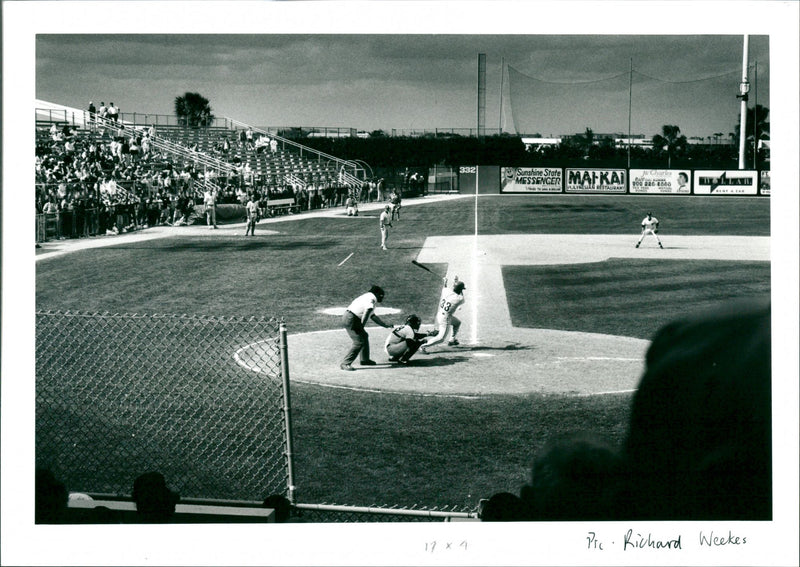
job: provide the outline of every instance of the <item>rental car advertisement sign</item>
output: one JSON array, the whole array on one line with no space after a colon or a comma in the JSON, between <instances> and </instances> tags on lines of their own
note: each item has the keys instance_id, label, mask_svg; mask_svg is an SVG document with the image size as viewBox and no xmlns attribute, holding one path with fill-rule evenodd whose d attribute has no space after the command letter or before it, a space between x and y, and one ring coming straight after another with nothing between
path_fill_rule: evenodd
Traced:
<instances>
[{"instance_id":1,"label":"rental car advertisement sign","mask_svg":"<svg viewBox=\"0 0 800 567\"><path fill-rule=\"evenodd\" d=\"M758 171L736 170L707 170L707 171L694 171L694 194L719 195L756 195L758 187Z\"/></svg>"},{"instance_id":2,"label":"rental car advertisement sign","mask_svg":"<svg viewBox=\"0 0 800 567\"><path fill-rule=\"evenodd\" d=\"M503 167L501 170L501 192L535 192L560 193L562 190L562 168L524 167Z\"/></svg>"},{"instance_id":3,"label":"rental car advertisement sign","mask_svg":"<svg viewBox=\"0 0 800 567\"><path fill-rule=\"evenodd\" d=\"M627 189L626 169L573 169L567 168L566 173L565 188L567 192L618 193L626 193Z\"/></svg>"},{"instance_id":4,"label":"rental car advertisement sign","mask_svg":"<svg viewBox=\"0 0 800 567\"><path fill-rule=\"evenodd\" d=\"M691 170L655 169L630 169L630 193L645 194L690 194L691 190L690 186Z\"/></svg>"}]
</instances>

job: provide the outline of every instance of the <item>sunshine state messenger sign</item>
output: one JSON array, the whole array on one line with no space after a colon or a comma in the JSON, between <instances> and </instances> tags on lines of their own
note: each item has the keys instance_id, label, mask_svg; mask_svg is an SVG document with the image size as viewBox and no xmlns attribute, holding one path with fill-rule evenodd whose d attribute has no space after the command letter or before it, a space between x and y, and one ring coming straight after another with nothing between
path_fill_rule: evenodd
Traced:
<instances>
[{"instance_id":1,"label":"sunshine state messenger sign","mask_svg":"<svg viewBox=\"0 0 800 567\"><path fill-rule=\"evenodd\" d=\"M562 189L562 168L524 167L503 167L501 170L501 192L533 192L560 193Z\"/></svg>"},{"instance_id":2,"label":"sunshine state messenger sign","mask_svg":"<svg viewBox=\"0 0 800 567\"><path fill-rule=\"evenodd\" d=\"M696 170L694 173L694 194L729 195L756 195L758 187L758 172L750 170Z\"/></svg>"},{"instance_id":3,"label":"sunshine state messenger sign","mask_svg":"<svg viewBox=\"0 0 800 567\"><path fill-rule=\"evenodd\" d=\"M690 194L690 183L691 171L687 170L655 169L630 169L630 193L634 193L641 194L645 193L656 194Z\"/></svg>"},{"instance_id":4,"label":"sunshine state messenger sign","mask_svg":"<svg viewBox=\"0 0 800 567\"><path fill-rule=\"evenodd\" d=\"M627 189L626 169L567 169L565 186L566 192L620 193L626 193Z\"/></svg>"}]
</instances>

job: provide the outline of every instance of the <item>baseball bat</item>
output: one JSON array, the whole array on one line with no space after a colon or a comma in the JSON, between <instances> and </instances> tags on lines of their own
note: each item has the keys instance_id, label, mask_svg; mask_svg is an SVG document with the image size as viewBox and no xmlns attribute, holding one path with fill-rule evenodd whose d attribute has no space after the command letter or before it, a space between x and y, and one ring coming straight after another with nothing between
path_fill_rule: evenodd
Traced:
<instances>
[{"instance_id":1,"label":"baseball bat","mask_svg":"<svg viewBox=\"0 0 800 567\"><path fill-rule=\"evenodd\" d=\"M441 277L428 267L421 263L415 260L410 261L416 266L437 276L437 277Z\"/></svg>"}]
</instances>

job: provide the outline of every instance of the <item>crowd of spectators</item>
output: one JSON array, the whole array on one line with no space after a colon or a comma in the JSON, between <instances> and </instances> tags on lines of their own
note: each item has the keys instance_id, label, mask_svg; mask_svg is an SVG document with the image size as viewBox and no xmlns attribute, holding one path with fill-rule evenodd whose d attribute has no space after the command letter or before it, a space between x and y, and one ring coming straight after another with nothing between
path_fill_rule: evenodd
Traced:
<instances>
[{"instance_id":1,"label":"crowd of spectators","mask_svg":"<svg viewBox=\"0 0 800 567\"><path fill-rule=\"evenodd\" d=\"M215 198L218 205L234 204L243 205L252 197L260 206L263 218L270 215L269 202L281 199L282 209L294 212L343 206L349 196L360 202L383 201L387 196L383 179L371 179L355 189L331 175L310 174L300 177L305 185L293 185L271 176L255 175L248 162L243 163L239 158L232 159L234 171L222 175L211 169L200 169L192 163L184 163L157 147L155 126L135 128L131 135L122 123L118 128L99 128L96 116L114 121L113 104L102 103L84 131L65 123L37 129L35 206L42 221L38 238L45 239L48 234L58 239L123 233L153 226L191 223L195 205L201 204L204 184L208 181L219 188ZM223 136L212 145L211 154L223 158L233 155L241 145L254 152L264 149L277 153L277 141L262 135L256 138L250 130L241 130L241 136Z\"/></svg>"},{"instance_id":2,"label":"crowd of spectators","mask_svg":"<svg viewBox=\"0 0 800 567\"><path fill-rule=\"evenodd\" d=\"M167 198L173 207L168 218L172 218L179 199L195 200L197 173L192 167L180 167L166 154L155 149L152 143L153 128L138 129L130 138L119 131L94 129L83 133L68 124L60 126L53 124L46 133L40 132L37 136L35 171L36 190L35 201L37 214L43 214L52 219L56 238L89 236L122 232L166 222L167 216L161 208Z\"/></svg>"}]
</instances>

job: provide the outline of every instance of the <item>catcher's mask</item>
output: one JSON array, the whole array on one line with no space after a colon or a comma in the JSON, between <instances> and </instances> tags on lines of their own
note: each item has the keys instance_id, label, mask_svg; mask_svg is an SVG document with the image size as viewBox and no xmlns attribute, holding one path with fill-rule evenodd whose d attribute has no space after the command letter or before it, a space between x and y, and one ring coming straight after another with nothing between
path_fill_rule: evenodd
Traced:
<instances>
[{"instance_id":1,"label":"catcher's mask","mask_svg":"<svg viewBox=\"0 0 800 567\"><path fill-rule=\"evenodd\" d=\"M418 330L421 324L421 319L415 314L410 314L406 319L406 324L416 331Z\"/></svg>"}]
</instances>

